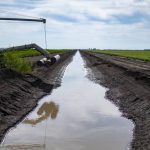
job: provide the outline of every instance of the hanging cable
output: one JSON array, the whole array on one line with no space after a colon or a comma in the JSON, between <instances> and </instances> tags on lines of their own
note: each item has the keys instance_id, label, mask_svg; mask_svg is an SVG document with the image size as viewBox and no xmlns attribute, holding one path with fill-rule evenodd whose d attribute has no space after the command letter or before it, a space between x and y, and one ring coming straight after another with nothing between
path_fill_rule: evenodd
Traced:
<instances>
[{"instance_id":1,"label":"hanging cable","mask_svg":"<svg viewBox=\"0 0 150 150\"><path fill-rule=\"evenodd\" d=\"M47 51L47 32L46 27L46 23L44 23L44 30L45 42L45 47Z\"/></svg>"}]
</instances>

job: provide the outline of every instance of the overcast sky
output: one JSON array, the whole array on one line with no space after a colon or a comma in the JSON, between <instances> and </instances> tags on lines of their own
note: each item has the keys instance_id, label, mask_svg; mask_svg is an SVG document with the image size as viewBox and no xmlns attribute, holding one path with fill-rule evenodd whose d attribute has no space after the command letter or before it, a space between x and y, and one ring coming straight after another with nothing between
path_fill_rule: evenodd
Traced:
<instances>
[{"instance_id":1,"label":"overcast sky","mask_svg":"<svg viewBox=\"0 0 150 150\"><path fill-rule=\"evenodd\" d=\"M47 36L48 48L96 48L105 49L109 48L126 49L139 49L150 48L150 0L0 0L0 17L22 17L16 14L26 15L24 17L29 16L43 18L47 18ZM45 47L44 40L44 31L42 23L17 23L5 21L0 21L0 47L6 47L16 45L26 44L34 42L38 44L43 47Z\"/></svg>"}]
</instances>

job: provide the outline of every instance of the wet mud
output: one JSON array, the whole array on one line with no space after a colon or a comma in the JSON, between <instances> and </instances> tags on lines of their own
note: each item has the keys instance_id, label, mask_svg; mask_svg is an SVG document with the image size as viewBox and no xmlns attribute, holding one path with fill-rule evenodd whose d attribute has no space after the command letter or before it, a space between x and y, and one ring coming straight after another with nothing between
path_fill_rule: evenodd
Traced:
<instances>
[{"instance_id":1,"label":"wet mud","mask_svg":"<svg viewBox=\"0 0 150 150\"><path fill-rule=\"evenodd\" d=\"M122 112L125 117L132 120L134 124L133 138L131 144L130 143L131 150L150 150L150 91L150 63L142 61L124 58L116 56L86 52L80 52L83 58L86 63L86 67L89 69L89 73L88 78L93 81L110 89L106 93L106 97L118 106L120 111Z\"/></svg>"},{"instance_id":2,"label":"wet mud","mask_svg":"<svg viewBox=\"0 0 150 150\"><path fill-rule=\"evenodd\" d=\"M98 149L107 150L126 150L129 148L129 144L132 138L133 123L129 120L121 116L122 114L114 104L110 100L109 102L105 96L106 90L108 89L95 83L87 78L88 70L84 67L84 63L79 52L73 58L73 60L67 67L63 76L61 86L58 88L53 90L51 94L46 96L39 100L38 105L32 112L25 117L23 121L18 124L14 128L9 131L0 147L0 149L4 150L23 149L41 150L43 149L47 150L51 149L72 150L100 150Z\"/></svg>"},{"instance_id":3,"label":"wet mud","mask_svg":"<svg viewBox=\"0 0 150 150\"><path fill-rule=\"evenodd\" d=\"M0 142L2 142L2 140L7 131L12 127L19 122L32 110L37 106L37 103L40 98L46 95L51 93L52 89L60 86L62 77L65 69L67 65L71 62L72 58L75 53L75 51L71 51L73 52L69 52L61 53L61 59L55 64L51 66L44 67L39 67L34 63L42 56L33 57L27 59L32 60L33 66L33 70L32 74L27 75L23 75L8 69L1 69L0 72Z\"/></svg>"}]
</instances>

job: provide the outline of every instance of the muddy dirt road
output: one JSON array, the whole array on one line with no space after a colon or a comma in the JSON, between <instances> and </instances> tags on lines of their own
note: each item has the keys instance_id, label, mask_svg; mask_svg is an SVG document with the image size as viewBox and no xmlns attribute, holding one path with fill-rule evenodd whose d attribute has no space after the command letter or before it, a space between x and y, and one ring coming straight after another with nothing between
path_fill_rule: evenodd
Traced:
<instances>
[{"instance_id":1,"label":"muddy dirt road","mask_svg":"<svg viewBox=\"0 0 150 150\"><path fill-rule=\"evenodd\" d=\"M49 94L52 90L52 89L57 87L60 86L62 77L66 66L69 64L72 59L72 58L75 53L75 51L71 51L73 52L68 52L60 54L61 58L59 62L49 67L39 67L35 65L34 66L32 74L28 75L22 75L7 69L1 69L0 72L0 142L1 142L7 130L18 122L37 105L37 101L42 97L45 95ZM37 60L39 60L39 56L35 57L29 58L33 63Z\"/></svg>"},{"instance_id":2,"label":"muddy dirt road","mask_svg":"<svg viewBox=\"0 0 150 150\"><path fill-rule=\"evenodd\" d=\"M150 63L141 61L124 58L102 54L93 53L87 52L81 52L82 56L86 63L86 67L90 69L91 71L91 75L89 75L89 78L97 83L102 85L108 88L109 89L106 94L107 98L117 105L124 116L132 120L135 125L133 135L133 140L131 144L131 149L134 150L149 150L150 148Z\"/></svg>"}]
</instances>

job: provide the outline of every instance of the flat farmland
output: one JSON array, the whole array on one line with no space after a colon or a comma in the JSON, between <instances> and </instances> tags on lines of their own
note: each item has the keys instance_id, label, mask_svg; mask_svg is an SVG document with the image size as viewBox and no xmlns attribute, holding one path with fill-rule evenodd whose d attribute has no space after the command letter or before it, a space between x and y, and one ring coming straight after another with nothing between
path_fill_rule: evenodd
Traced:
<instances>
[{"instance_id":1,"label":"flat farmland","mask_svg":"<svg viewBox=\"0 0 150 150\"><path fill-rule=\"evenodd\" d=\"M147 51L141 50L97 50L92 52L96 52L101 53L112 55L121 56L129 58L138 59L146 61L150 61L150 52L148 49Z\"/></svg>"}]
</instances>

